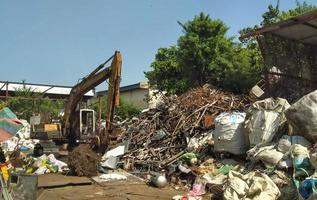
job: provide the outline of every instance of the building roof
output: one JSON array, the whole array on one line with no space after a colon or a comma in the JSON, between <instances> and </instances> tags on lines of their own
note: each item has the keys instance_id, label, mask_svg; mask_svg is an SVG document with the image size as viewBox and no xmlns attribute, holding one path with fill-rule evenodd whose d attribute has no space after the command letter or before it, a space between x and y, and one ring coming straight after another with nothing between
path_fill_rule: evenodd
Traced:
<instances>
[{"instance_id":1,"label":"building roof","mask_svg":"<svg viewBox=\"0 0 317 200\"><path fill-rule=\"evenodd\" d=\"M65 95L65 96L69 95L70 92L72 88L71 86L50 85L42 84L27 83L15 82L4 81L0 81L0 92L4 92L7 90L10 92L12 92L16 90L18 88L22 88L24 87L31 88L33 91L49 95ZM91 90L84 95L84 96L89 97L95 96L93 90Z\"/></svg>"},{"instance_id":2,"label":"building roof","mask_svg":"<svg viewBox=\"0 0 317 200\"><path fill-rule=\"evenodd\" d=\"M271 33L278 36L289 39L299 41L303 43L313 45L317 45L317 10L313 10L313 11L285 20L266 26L265 26L254 31L244 35L239 38L242 39L254 36L262 35L266 33Z\"/></svg>"},{"instance_id":3,"label":"building roof","mask_svg":"<svg viewBox=\"0 0 317 200\"><path fill-rule=\"evenodd\" d=\"M149 86L148 82L141 81L141 82L134 84L121 87L120 88L120 92L133 91L131 90L142 89L148 89L149 87ZM105 91L101 91L97 92L97 96L103 96L107 94L108 90L103 90Z\"/></svg>"}]
</instances>

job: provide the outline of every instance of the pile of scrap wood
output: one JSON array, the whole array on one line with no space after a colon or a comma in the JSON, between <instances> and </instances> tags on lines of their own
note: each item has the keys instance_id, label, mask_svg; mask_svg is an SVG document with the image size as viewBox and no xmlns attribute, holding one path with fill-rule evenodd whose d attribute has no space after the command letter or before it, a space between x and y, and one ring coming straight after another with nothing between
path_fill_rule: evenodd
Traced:
<instances>
[{"instance_id":1,"label":"pile of scrap wood","mask_svg":"<svg viewBox=\"0 0 317 200\"><path fill-rule=\"evenodd\" d=\"M214 120L216 116L223 112L237 110L243 110L250 101L246 96L238 96L218 90L209 85L195 88L180 96L166 97L161 104L154 109L142 113L139 117L132 120L126 123L126 130L122 140L129 142L129 147L127 152L123 157L126 164L126 169L134 169L138 165L151 166L151 170L159 170L166 167L173 162L179 157L186 152L190 138L202 137L212 130L214 126Z\"/></svg>"}]
</instances>

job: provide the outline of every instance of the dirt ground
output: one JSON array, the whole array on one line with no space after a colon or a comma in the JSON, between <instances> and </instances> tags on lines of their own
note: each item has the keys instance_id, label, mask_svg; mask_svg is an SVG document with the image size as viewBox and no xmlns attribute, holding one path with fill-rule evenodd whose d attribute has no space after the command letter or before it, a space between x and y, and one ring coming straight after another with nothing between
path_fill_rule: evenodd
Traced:
<instances>
[{"instance_id":1,"label":"dirt ground","mask_svg":"<svg viewBox=\"0 0 317 200\"><path fill-rule=\"evenodd\" d=\"M183 194L186 192L182 191L177 191L170 188L161 188L163 189L156 188L142 184L134 184L127 182L121 182L119 183L111 183L104 186L100 186L95 184L91 185L79 186L69 186L65 187L48 189L44 189L37 199L42 200L55 200L59 199L68 200L74 199L79 200L103 199L124 200L150 200L148 199L170 200L174 195Z\"/></svg>"},{"instance_id":2,"label":"dirt ground","mask_svg":"<svg viewBox=\"0 0 317 200\"><path fill-rule=\"evenodd\" d=\"M143 200L154 199L165 200L172 199L173 196L188 193L185 189L177 190L173 188L168 186L163 188L158 188L148 185L144 180L123 171L118 172L119 173L126 176L127 180L103 182L99 182L97 178L90 178L92 185L79 185L65 186L65 183L70 182L77 184L83 183L87 184L87 178L83 177L82 178L78 177L70 177L59 175L46 175L41 178L39 182L39 186L44 186L44 188L39 188L38 195L38 200L60 200L58 199L69 200L73 199L80 200L102 199L125 200Z\"/></svg>"}]
</instances>

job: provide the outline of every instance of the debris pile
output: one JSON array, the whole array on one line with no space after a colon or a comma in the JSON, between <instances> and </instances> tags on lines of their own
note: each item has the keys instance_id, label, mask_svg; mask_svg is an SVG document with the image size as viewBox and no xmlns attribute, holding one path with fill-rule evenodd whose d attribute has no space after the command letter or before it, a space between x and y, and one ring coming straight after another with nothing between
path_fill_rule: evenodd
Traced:
<instances>
[{"instance_id":1,"label":"debris pile","mask_svg":"<svg viewBox=\"0 0 317 200\"><path fill-rule=\"evenodd\" d=\"M170 164L183 154L189 145L197 143L202 138L206 138L214 126L214 120L216 116L223 112L237 110L242 110L249 104L250 100L246 97L242 96L238 96L215 89L208 85L201 87L195 88L178 97L174 96L170 97L164 99L163 103L156 108L143 113L138 117L126 123L127 129L121 140L128 141L129 145L128 153L123 156L126 164L126 169L134 169L134 165L143 165L150 166L154 170L158 170L164 168ZM196 148L200 145L196 144Z\"/></svg>"},{"instance_id":2,"label":"debris pile","mask_svg":"<svg viewBox=\"0 0 317 200\"><path fill-rule=\"evenodd\" d=\"M89 145L81 145L77 147L69 154L68 159L68 165L71 172L79 176L93 176L97 175L98 170L100 163L99 165L100 160L99 156L91 149Z\"/></svg>"},{"instance_id":3,"label":"debris pile","mask_svg":"<svg viewBox=\"0 0 317 200\"><path fill-rule=\"evenodd\" d=\"M165 175L169 183L176 188L183 186L190 187L191 191L187 194L173 197L176 199L200 199L201 195L212 194L212 198L237 199L287 199L299 196L305 199L310 198L314 195L314 189L317 185L315 172L317 165L315 128L317 113L315 108L317 100L317 91L310 93L292 105L282 98L269 98L251 103L251 99L241 96L237 96L217 90L208 86L193 89L178 97L168 97L158 107L142 113L139 117L125 123L125 133L119 141L126 149L116 156L117 160L122 160L124 169L144 177L144 173L153 177L157 174Z\"/></svg>"},{"instance_id":4,"label":"debris pile","mask_svg":"<svg viewBox=\"0 0 317 200\"><path fill-rule=\"evenodd\" d=\"M56 159L53 154L46 156L41 148L35 146L33 155L23 152L18 143L19 148L14 147L13 152L8 159L8 163L15 168L24 168L24 173L40 174L61 172L68 167L71 172L79 176L97 176L99 170L102 174L99 178L100 182L115 180L123 181L128 178L114 172L119 166L132 173L147 178L148 182L157 187L162 187L169 185L176 188L185 187L190 190L187 194L177 195L172 199L201 199L205 195L210 195L212 199L267 199L271 200L296 198L305 199L312 199L316 195L317 177L317 138L316 134L317 114L317 91L308 94L292 105L282 98L269 98L254 102L246 96L239 96L217 90L208 85L191 90L180 96L165 97L164 101L154 109L144 111L136 118L120 123L123 133L118 139L116 145L110 148L103 156L99 156L87 145L80 145L68 154L68 165ZM2 170L7 170L7 164L4 153L0 153ZM9 177L3 175L5 182Z\"/></svg>"}]
</instances>

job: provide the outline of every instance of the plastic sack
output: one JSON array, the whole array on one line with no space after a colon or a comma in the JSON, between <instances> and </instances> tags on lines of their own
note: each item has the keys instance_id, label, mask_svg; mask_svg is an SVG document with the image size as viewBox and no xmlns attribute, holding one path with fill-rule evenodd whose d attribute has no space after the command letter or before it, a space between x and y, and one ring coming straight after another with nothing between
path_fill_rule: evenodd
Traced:
<instances>
[{"instance_id":1,"label":"plastic sack","mask_svg":"<svg viewBox=\"0 0 317 200\"><path fill-rule=\"evenodd\" d=\"M279 140L277 149L282 152L285 153L291 150L292 145L297 144L301 145L307 148L309 148L311 145L311 143L303 137L301 136L293 136L283 135L281 139Z\"/></svg>"},{"instance_id":2,"label":"plastic sack","mask_svg":"<svg viewBox=\"0 0 317 200\"><path fill-rule=\"evenodd\" d=\"M301 198L299 199L306 199L313 200L317 199L317 188L316 190L317 183L317 179L313 178L307 178L309 179L305 179L299 186L298 191L300 195Z\"/></svg>"},{"instance_id":3,"label":"plastic sack","mask_svg":"<svg viewBox=\"0 0 317 200\"><path fill-rule=\"evenodd\" d=\"M286 120L283 112L290 106L286 99L278 98L276 99L270 98L264 100L253 103L247 112L247 114L244 125L249 137L250 145L253 146L260 144L265 144L270 142L276 134L278 132L279 128L283 126Z\"/></svg>"},{"instance_id":4,"label":"plastic sack","mask_svg":"<svg viewBox=\"0 0 317 200\"><path fill-rule=\"evenodd\" d=\"M245 117L245 113L233 112L231 113L225 112L216 117L215 122L214 143L214 147L215 151L222 152L229 152L236 155L243 154L245 153L249 146L247 138L243 129L242 123L244 122Z\"/></svg>"},{"instance_id":5,"label":"plastic sack","mask_svg":"<svg viewBox=\"0 0 317 200\"><path fill-rule=\"evenodd\" d=\"M293 133L296 134L301 135L312 142L315 143L317 142L317 108L316 110L317 104L317 90L304 96L295 103L285 111L285 115L287 119L288 123L289 123L293 130Z\"/></svg>"},{"instance_id":6,"label":"plastic sack","mask_svg":"<svg viewBox=\"0 0 317 200\"><path fill-rule=\"evenodd\" d=\"M298 177L307 177L310 175L309 171L310 173L311 166L309 158L309 152L307 148L297 144L296 144L292 146L291 156L293 160L293 180L296 187L298 188L300 184L300 179L299 181Z\"/></svg>"},{"instance_id":7,"label":"plastic sack","mask_svg":"<svg viewBox=\"0 0 317 200\"><path fill-rule=\"evenodd\" d=\"M265 164L266 167L273 167L277 165L282 159L284 155L283 153L279 152L275 149L274 150L274 146L270 146L260 147L260 148L256 146L248 151L247 153L247 157L249 160L256 161L260 160L261 161Z\"/></svg>"},{"instance_id":8,"label":"plastic sack","mask_svg":"<svg viewBox=\"0 0 317 200\"><path fill-rule=\"evenodd\" d=\"M278 199L281 193L280 193L279 189L271 179L265 174L257 171L255 172L250 172L249 174L243 175L238 172L230 171L228 175L228 180L224 192L224 199L227 200L241 200L239 199L246 200L263 200L261 199L269 200L273 200Z\"/></svg>"}]
</instances>

